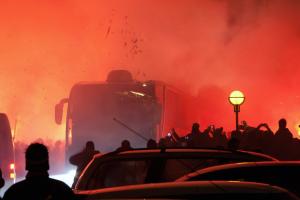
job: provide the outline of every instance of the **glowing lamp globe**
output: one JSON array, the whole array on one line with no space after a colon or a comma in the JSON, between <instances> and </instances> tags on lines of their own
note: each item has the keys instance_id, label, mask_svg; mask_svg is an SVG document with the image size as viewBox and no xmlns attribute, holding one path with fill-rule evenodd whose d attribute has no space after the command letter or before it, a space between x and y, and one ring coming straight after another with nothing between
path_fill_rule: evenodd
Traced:
<instances>
[{"instance_id":1,"label":"glowing lamp globe","mask_svg":"<svg viewBox=\"0 0 300 200\"><path fill-rule=\"evenodd\" d=\"M244 102L245 98L244 94L240 91L239 91L235 90L237 91L232 91L229 96L229 100L231 104L235 106L240 105Z\"/></svg>"}]
</instances>

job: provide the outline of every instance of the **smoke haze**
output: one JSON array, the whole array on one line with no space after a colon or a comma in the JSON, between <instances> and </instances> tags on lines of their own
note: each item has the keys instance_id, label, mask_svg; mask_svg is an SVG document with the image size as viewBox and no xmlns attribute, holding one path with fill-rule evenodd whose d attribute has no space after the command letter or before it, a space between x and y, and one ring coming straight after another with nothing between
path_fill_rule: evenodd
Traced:
<instances>
[{"instance_id":1,"label":"smoke haze","mask_svg":"<svg viewBox=\"0 0 300 200\"><path fill-rule=\"evenodd\" d=\"M70 89L75 82L105 80L106 74L112 69L124 68L130 70L136 79L143 80L150 79L161 80L198 96L201 100L201 128L212 123L230 130L234 128L234 115L232 106L228 103L228 94L235 89L243 91L247 98L241 109L241 119L254 126L261 122L266 122L275 130L279 118L285 117L288 121L288 126L296 137L298 124L300 120L300 99L298 79L300 75L300 11L300 3L296 0L166 0L135 0L113 1L109 0L69 1L5 0L0 2L0 71L1 96L0 111L8 113L12 126L17 120L17 132L16 139L29 142L39 138L54 139L64 139L63 126L57 126L54 122L54 105L62 98L67 97Z\"/></svg>"}]
</instances>

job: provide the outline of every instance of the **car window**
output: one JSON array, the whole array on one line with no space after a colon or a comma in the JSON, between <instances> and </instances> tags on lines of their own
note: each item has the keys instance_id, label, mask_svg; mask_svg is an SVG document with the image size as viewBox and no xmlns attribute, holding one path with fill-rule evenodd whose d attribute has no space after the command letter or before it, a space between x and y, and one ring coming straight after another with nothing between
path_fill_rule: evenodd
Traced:
<instances>
[{"instance_id":1,"label":"car window","mask_svg":"<svg viewBox=\"0 0 300 200\"><path fill-rule=\"evenodd\" d=\"M264 180L268 179L272 179L272 173L269 174L270 170L262 168L263 167L256 168L258 167L242 167L240 168L234 168L219 170L206 173L197 175L197 176L192 177L189 179L190 181L203 180L229 180L250 181L257 181L261 179ZM276 173L273 173L274 174L276 175Z\"/></svg>"},{"instance_id":2,"label":"car window","mask_svg":"<svg viewBox=\"0 0 300 200\"><path fill-rule=\"evenodd\" d=\"M166 161L164 171L163 171L161 179L164 181L171 181L175 180L180 177L191 172L193 172L199 169L223 163L220 160L216 159L212 159L206 158L208 159L169 159Z\"/></svg>"},{"instance_id":3,"label":"car window","mask_svg":"<svg viewBox=\"0 0 300 200\"><path fill-rule=\"evenodd\" d=\"M146 160L127 160L123 161L113 161L101 164L94 172L90 177L88 181L87 188L85 189L95 189L109 187L119 186L126 185L139 184L143 183L147 174L148 169L148 165Z\"/></svg>"},{"instance_id":4,"label":"car window","mask_svg":"<svg viewBox=\"0 0 300 200\"><path fill-rule=\"evenodd\" d=\"M134 160L130 159L124 160L107 161L106 163L101 163L98 167L94 168L92 173L89 176L87 180L87 185L83 187L86 189L95 189L118 186L127 185L146 183L173 181L182 176L191 172L207 167L225 163L228 163L228 160L224 159L216 158L171 158L157 157L153 158Z\"/></svg>"},{"instance_id":5,"label":"car window","mask_svg":"<svg viewBox=\"0 0 300 200\"><path fill-rule=\"evenodd\" d=\"M197 170L197 169L219 164L223 163L224 161L217 159L204 158L204 159L193 158L187 159L177 158L168 159L161 157L159 158L154 158L135 160L129 160L109 161L105 163L101 163L98 167L95 168L88 178L87 185L83 188L88 189L95 189L118 186L127 185L158 182L172 181L186 174Z\"/></svg>"}]
</instances>

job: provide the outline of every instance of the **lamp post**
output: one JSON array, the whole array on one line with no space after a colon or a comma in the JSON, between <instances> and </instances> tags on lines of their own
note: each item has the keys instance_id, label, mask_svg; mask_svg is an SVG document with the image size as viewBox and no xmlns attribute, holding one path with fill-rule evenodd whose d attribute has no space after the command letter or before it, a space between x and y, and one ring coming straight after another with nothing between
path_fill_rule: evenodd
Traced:
<instances>
[{"instance_id":1,"label":"lamp post","mask_svg":"<svg viewBox=\"0 0 300 200\"><path fill-rule=\"evenodd\" d=\"M229 98L230 103L234 106L234 111L236 114L236 131L240 130L239 129L238 125L239 123L238 118L238 114L240 111L240 105L244 103L245 98L244 94L240 91L235 90L230 93Z\"/></svg>"}]
</instances>

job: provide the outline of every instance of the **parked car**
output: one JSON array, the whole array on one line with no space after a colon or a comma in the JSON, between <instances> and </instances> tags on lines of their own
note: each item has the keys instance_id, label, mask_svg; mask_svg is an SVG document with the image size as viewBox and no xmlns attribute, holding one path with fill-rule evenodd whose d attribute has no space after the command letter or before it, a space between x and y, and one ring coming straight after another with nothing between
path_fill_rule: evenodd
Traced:
<instances>
[{"instance_id":1,"label":"parked car","mask_svg":"<svg viewBox=\"0 0 300 200\"><path fill-rule=\"evenodd\" d=\"M199 170L186 175L176 180L177 181L187 181L210 180L230 180L249 181L267 183L273 185L277 185L281 187L285 188L299 196L300 196L300 186L299 182L300 178L300 161L281 161L279 162L259 162L241 163L227 164L216 166L211 167Z\"/></svg>"},{"instance_id":2,"label":"parked car","mask_svg":"<svg viewBox=\"0 0 300 200\"><path fill-rule=\"evenodd\" d=\"M207 167L227 163L246 161L276 161L276 159L266 155L258 153L243 151L236 151L212 149L146 149L132 150L120 152L115 152L103 155L96 155L84 170L80 176L75 188L77 190L87 190L111 187L146 183L163 182L173 181L185 174Z\"/></svg>"},{"instance_id":3,"label":"parked car","mask_svg":"<svg viewBox=\"0 0 300 200\"><path fill-rule=\"evenodd\" d=\"M77 192L76 193L77 198L83 200L117 199L168 199L190 199L213 200L225 200L223 199L238 200L242 199L245 200L297 200L298 198L294 195L286 190L279 187L273 186L267 184L246 182L215 181L196 181L194 182L177 182L159 183L135 185L101 189Z\"/></svg>"},{"instance_id":4,"label":"parked car","mask_svg":"<svg viewBox=\"0 0 300 200\"><path fill-rule=\"evenodd\" d=\"M0 168L2 169L2 173L3 177L6 181L7 185L9 182L10 184L14 182L16 178L15 169L14 153L13 144L13 140L12 136L11 129L8 117L5 113L0 113Z\"/></svg>"}]
</instances>

